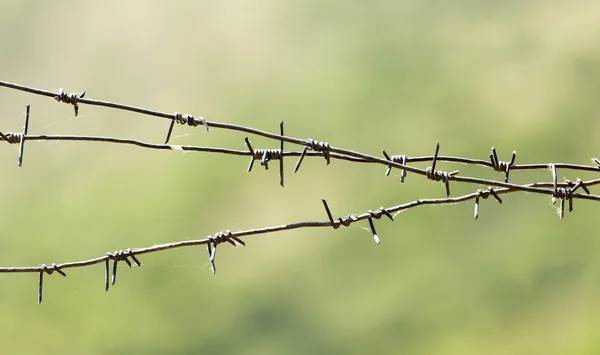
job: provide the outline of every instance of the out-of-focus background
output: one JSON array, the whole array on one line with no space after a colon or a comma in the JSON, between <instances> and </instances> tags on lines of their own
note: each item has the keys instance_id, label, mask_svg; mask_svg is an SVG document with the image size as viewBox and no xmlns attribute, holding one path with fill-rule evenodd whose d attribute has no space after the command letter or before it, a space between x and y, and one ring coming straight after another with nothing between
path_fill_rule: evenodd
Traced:
<instances>
[{"instance_id":1,"label":"out-of-focus background","mask_svg":"<svg viewBox=\"0 0 600 355\"><path fill-rule=\"evenodd\" d=\"M504 161L516 149L518 162L566 162L586 164L598 153L598 90L600 86L600 4L596 1L402 1L346 2L314 1L26 2L9 0L0 2L0 79L49 90L87 91L87 97L171 112L191 113L212 120L277 132L282 119L290 136L325 140L334 145L379 156L382 148L392 154L431 155L438 139L442 154L486 159L493 144ZM575 209L560 222L548 196L512 193L501 206L491 199L482 201L480 219L473 221L473 203L441 207L420 207L400 214L394 223L383 219L375 223L383 243L376 247L366 223L342 229L306 229L246 238L246 248L219 247L216 277L211 274L205 248L194 247L141 256L142 268L120 268L117 284L105 293L103 265L68 270L68 277L46 276L43 305L37 306L37 274L0 274L0 335L3 353L71 354L136 353L352 354L377 353L428 354L588 354L600 351L600 270L596 203L575 200ZM144 149L98 143L31 141L26 145L23 168L17 168L17 145L1 144L0 266L32 266L93 258L111 251L180 240L199 239L224 229L238 230L326 218L320 199L326 197L336 217L444 194L443 185L410 174L402 185L397 170L385 178L385 167L311 158L292 176L294 159L287 159L286 188L279 187L276 165L267 172L258 165L247 174L248 158ZM162 143L169 121L84 104L74 119L72 107L26 93L0 88L0 131L21 131L26 104L31 104L30 134L104 135ZM243 133L176 126L172 143L245 149ZM550 181L548 170L533 173L513 172L512 182ZM482 168L459 166L462 175L502 179L502 175ZM251 136L255 148L277 148L277 143ZM471 192L478 187L454 183L453 196ZM559 170L559 179L598 176ZM441 164L440 169L453 170L456 166Z\"/></svg>"}]
</instances>

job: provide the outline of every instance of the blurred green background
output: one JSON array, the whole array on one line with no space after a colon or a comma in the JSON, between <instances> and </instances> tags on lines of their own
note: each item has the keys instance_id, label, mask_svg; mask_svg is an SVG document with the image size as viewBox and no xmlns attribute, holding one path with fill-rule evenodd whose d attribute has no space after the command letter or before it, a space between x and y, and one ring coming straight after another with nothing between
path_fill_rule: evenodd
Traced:
<instances>
[{"instance_id":1,"label":"blurred green background","mask_svg":"<svg viewBox=\"0 0 600 355\"><path fill-rule=\"evenodd\" d=\"M382 148L393 154L430 155L439 139L442 154L486 159L493 144L504 161L516 149L518 162L566 162L587 164L598 151L600 67L600 4L596 1L388 1L354 2L312 1L28 2L7 0L0 2L0 79L49 90L87 91L89 97L169 112L175 111L275 132L283 119L289 136L329 141L332 145L379 155ZM482 202L480 219L472 221L473 204L412 209L398 216L394 224L384 219L375 223L383 243L376 247L366 223L342 229L306 229L247 238L245 249L223 245L217 257L218 275L212 276L203 246L141 256L142 268L120 268L118 283L105 294L102 265L68 270L68 277L46 276L43 305L36 305L37 274L0 274L0 336L3 353L122 354L146 353L341 354L387 353L418 354L588 354L600 352L600 272L596 203L575 200L575 211L560 222L548 196L511 194L500 205L490 199ZM2 228L0 266L27 266L88 259L110 251L204 237L224 229L238 230L326 218L319 198L327 198L336 217L444 194L443 186L410 174L402 185L397 170L385 178L385 167L334 161L328 167L322 158L308 159L296 175L291 175L294 159L287 160L285 189L278 186L278 169L246 171L247 158L194 153L160 152L127 146L72 142L28 142L22 168L17 168L17 146L0 145ZM105 135L161 143L169 125L167 120L85 105L74 119L72 107L45 98L0 88L0 131L20 131L26 104L32 104L30 134ZM172 143L245 149L242 133L176 126ZM550 172L512 173L512 182L550 181ZM500 179L502 175L483 168L460 166L461 174ZM251 136L255 148L276 148L276 143ZM453 195L470 193L476 186L452 184ZM558 170L560 179L595 176Z\"/></svg>"}]
</instances>

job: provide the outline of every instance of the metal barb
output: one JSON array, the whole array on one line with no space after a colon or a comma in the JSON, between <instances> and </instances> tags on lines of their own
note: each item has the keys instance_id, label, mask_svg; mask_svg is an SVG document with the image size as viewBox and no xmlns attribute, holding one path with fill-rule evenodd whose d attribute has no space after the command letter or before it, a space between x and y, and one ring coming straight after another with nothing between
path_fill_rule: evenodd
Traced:
<instances>
[{"instance_id":1,"label":"metal barb","mask_svg":"<svg viewBox=\"0 0 600 355\"><path fill-rule=\"evenodd\" d=\"M141 267L142 264L141 263L133 253L133 251L132 250L128 248L126 252L132 259L136 264L139 267Z\"/></svg>"},{"instance_id":2,"label":"metal barb","mask_svg":"<svg viewBox=\"0 0 600 355\"><path fill-rule=\"evenodd\" d=\"M293 173L294 174L297 172L300 167L301 164L309 148L305 146L295 166Z\"/></svg>"},{"instance_id":3,"label":"metal barb","mask_svg":"<svg viewBox=\"0 0 600 355\"><path fill-rule=\"evenodd\" d=\"M168 131L166 136L165 143L163 144L168 144L168 143L170 139L175 122L175 119L172 119L169 125Z\"/></svg>"},{"instance_id":4,"label":"metal barb","mask_svg":"<svg viewBox=\"0 0 600 355\"><path fill-rule=\"evenodd\" d=\"M387 160L392 161L392 160L385 150L382 150L382 153ZM388 177L391 171L392 167L391 165L388 165L385 175Z\"/></svg>"},{"instance_id":5,"label":"metal barb","mask_svg":"<svg viewBox=\"0 0 600 355\"><path fill-rule=\"evenodd\" d=\"M118 262L116 258L113 261L112 278L112 282L111 282L113 286L115 285L117 273ZM115 253L116 255L116 252Z\"/></svg>"},{"instance_id":6,"label":"metal barb","mask_svg":"<svg viewBox=\"0 0 600 355\"><path fill-rule=\"evenodd\" d=\"M305 144L311 149L316 152L321 152L326 161L328 166L330 163L330 147L329 143L325 142L321 142L316 140L311 139L307 139Z\"/></svg>"},{"instance_id":7,"label":"metal barb","mask_svg":"<svg viewBox=\"0 0 600 355\"><path fill-rule=\"evenodd\" d=\"M401 172L401 183L404 183L406 175L407 175L406 170L407 169L402 169ZM407 163L407 159L406 155L402 155L401 158L401 164L406 165Z\"/></svg>"},{"instance_id":8,"label":"metal barb","mask_svg":"<svg viewBox=\"0 0 600 355\"><path fill-rule=\"evenodd\" d=\"M250 161L247 171L248 172L250 172L252 169L255 158L255 153L249 140L248 137L245 137L245 141L246 145L249 150L251 154Z\"/></svg>"},{"instance_id":9,"label":"metal barb","mask_svg":"<svg viewBox=\"0 0 600 355\"><path fill-rule=\"evenodd\" d=\"M564 216L564 203L565 199L563 198L561 198L559 210L559 216L560 220L563 220Z\"/></svg>"},{"instance_id":10,"label":"metal barb","mask_svg":"<svg viewBox=\"0 0 600 355\"><path fill-rule=\"evenodd\" d=\"M380 244L380 240L377 234L373 221L371 217L368 218L368 219L373 236L374 240L375 240L376 244Z\"/></svg>"},{"instance_id":11,"label":"metal barb","mask_svg":"<svg viewBox=\"0 0 600 355\"><path fill-rule=\"evenodd\" d=\"M438 156L440 146L439 141L436 144L435 152L432 160L432 164L431 169L432 173L435 173L436 169L436 164Z\"/></svg>"},{"instance_id":12,"label":"metal barb","mask_svg":"<svg viewBox=\"0 0 600 355\"><path fill-rule=\"evenodd\" d=\"M268 164L269 159L268 154L268 150L265 149L262 155L261 160L261 165L265 167L265 170L267 170L269 169Z\"/></svg>"},{"instance_id":13,"label":"metal barb","mask_svg":"<svg viewBox=\"0 0 600 355\"><path fill-rule=\"evenodd\" d=\"M508 183L510 168L514 165L516 158L516 151L514 151L513 150L511 159L509 163L510 164L507 164L505 171L505 183Z\"/></svg>"},{"instance_id":14,"label":"metal barb","mask_svg":"<svg viewBox=\"0 0 600 355\"><path fill-rule=\"evenodd\" d=\"M44 272L42 271L39 272L38 289L38 305L41 304L43 296L43 278Z\"/></svg>"},{"instance_id":15,"label":"metal barb","mask_svg":"<svg viewBox=\"0 0 600 355\"><path fill-rule=\"evenodd\" d=\"M504 183L508 183L509 173L510 175L510 170L516 159L516 151L512 151L512 156L510 162L503 162L498 159L497 151L493 145L491 149L490 159L493 169L498 172L503 172L505 175Z\"/></svg>"},{"instance_id":16,"label":"metal barb","mask_svg":"<svg viewBox=\"0 0 600 355\"><path fill-rule=\"evenodd\" d=\"M284 150L284 139L280 140L280 148L279 146L280 154L279 170L280 172L280 183L281 187L284 187L284 167L283 162L284 158L283 154ZM284 136L284 125L283 121L281 121L280 126L280 134L283 138Z\"/></svg>"},{"instance_id":17,"label":"metal barb","mask_svg":"<svg viewBox=\"0 0 600 355\"><path fill-rule=\"evenodd\" d=\"M573 194L574 188L571 187L574 186L579 187L573 184L570 180L565 180L566 187L558 189L556 195L553 195L554 198L560 198L560 206L558 210L559 215L561 220L562 220L564 216L564 212L565 200L569 200L569 212L573 212Z\"/></svg>"},{"instance_id":18,"label":"metal barb","mask_svg":"<svg viewBox=\"0 0 600 355\"><path fill-rule=\"evenodd\" d=\"M327 203L325 199L322 199L322 202L326 211L329 221L330 221L333 228L336 229L339 227L334 221L332 214Z\"/></svg>"},{"instance_id":19,"label":"metal barb","mask_svg":"<svg viewBox=\"0 0 600 355\"><path fill-rule=\"evenodd\" d=\"M439 151L439 142L437 142L435 151L434 155L432 159L432 166L425 171L425 174L428 179L434 181L441 181L445 184L446 196L449 197L450 193L449 181L454 178L452 177L459 172L458 170L450 172L451 173L446 172L436 171L435 169Z\"/></svg>"},{"instance_id":20,"label":"metal barb","mask_svg":"<svg viewBox=\"0 0 600 355\"><path fill-rule=\"evenodd\" d=\"M105 291L108 291L110 283L109 282L109 269L110 257L107 257L105 261Z\"/></svg>"},{"instance_id":21,"label":"metal barb","mask_svg":"<svg viewBox=\"0 0 600 355\"><path fill-rule=\"evenodd\" d=\"M590 195L590 191L585 184L580 178L577 178L576 182L572 190L572 192L574 192L580 187L589 195Z\"/></svg>"},{"instance_id":22,"label":"metal barb","mask_svg":"<svg viewBox=\"0 0 600 355\"><path fill-rule=\"evenodd\" d=\"M498 170L500 165L496 150L494 146L493 145L491 149L492 153L492 161L493 167L497 170Z\"/></svg>"},{"instance_id":23,"label":"metal barb","mask_svg":"<svg viewBox=\"0 0 600 355\"><path fill-rule=\"evenodd\" d=\"M474 220L478 219L479 213L479 207L480 197L484 199L486 199L491 195L501 204L502 204L502 200L500 197L492 187L491 186L486 190L477 189L476 193L474 211Z\"/></svg>"},{"instance_id":24,"label":"metal barb","mask_svg":"<svg viewBox=\"0 0 600 355\"><path fill-rule=\"evenodd\" d=\"M208 241L206 244L207 251L209 256L209 260L211 267L211 272L216 275L216 269L215 260L217 248L218 244L225 242L227 242L237 247L238 244L244 246L245 246L245 242L238 237L233 234L229 229L224 232L219 232L212 236L207 237Z\"/></svg>"},{"instance_id":25,"label":"metal barb","mask_svg":"<svg viewBox=\"0 0 600 355\"><path fill-rule=\"evenodd\" d=\"M569 200L568 198L569 204L569 212L572 212L573 210L573 200L572 196L569 196Z\"/></svg>"},{"instance_id":26,"label":"metal barb","mask_svg":"<svg viewBox=\"0 0 600 355\"><path fill-rule=\"evenodd\" d=\"M552 172L553 186L552 204L554 204L556 201L556 196L558 192L557 183L557 176L556 167L554 164L550 164L549 166Z\"/></svg>"},{"instance_id":27,"label":"metal barb","mask_svg":"<svg viewBox=\"0 0 600 355\"><path fill-rule=\"evenodd\" d=\"M399 164L406 165L407 161L407 159L406 155L395 155L390 157L385 150L382 150L382 153L388 161L394 162ZM405 183L404 182L406 175L406 169L401 169L401 173L400 177L401 179L401 183ZM392 168L392 165L388 165L387 168L385 175L388 177L390 173Z\"/></svg>"},{"instance_id":28,"label":"metal barb","mask_svg":"<svg viewBox=\"0 0 600 355\"><path fill-rule=\"evenodd\" d=\"M29 120L30 112L30 105L27 105L26 110L26 114L24 124L24 130L20 140L19 152L18 161L18 166L20 167L22 166L24 147L25 140L28 133ZM7 137L2 137L5 138Z\"/></svg>"},{"instance_id":29,"label":"metal barb","mask_svg":"<svg viewBox=\"0 0 600 355\"><path fill-rule=\"evenodd\" d=\"M68 104L72 104L74 108L75 117L77 117L79 108L78 103L79 99L81 99L85 97L86 91L84 91L80 94L79 95L75 93L68 94L61 88L59 88L59 92L57 96L54 96L54 99L59 102L62 102Z\"/></svg>"},{"instance_id":30,"label":"metal barb","mask_svg":"<svg viewBox=\"0 0 600 355\"><path fill-rule=\"evenodd\" d=\"M502 199L499 196L494 190L491 186L487 188L489 189L488 190L495 199L501 204L503 203Z\"/></svg>"},{"instance_id":31,"label":"metal barb","mask_svg":"<svg viewBox=\"0 0 600 355\"><path fill-rule=\"evenodd\" d=\"M384 215L390 219L392 221L394 221L394 219L390 212L388 211L384 207L380 207L379 211Z\"/></svg>"},{"instance_id":32,"label":"metal barb","mask_svg":"<svg viewBox=\"0 0 600 355\"><path fill-rule=\"evenodd\" d=\"M39 277L38 282L38 305L41 304L43 297L43 281L44 273L46 273L50 275L55 271L64 277L66 277L67 276L65 272L61 270L57 264L53 263L50 267L44 264L40 265Z\"/></svg>"},{"instance_id":33,"label":"metal barb","mask_svg":"<svg viewBox=\"0 0 600 355\"><path fill-rule=\"evenodd\" d=\"M138 267L141 266L141 262L137 258L132 250L129 247L126 251L120 250L113 253L106 253L105 266L105 291L108 291L109 287L109 264L110 260L113 260L112 277L111 283L113 286L116 282L118 263L119 261L123 261L131 268L133 265L129 259L130 257Z\"/></svg>"},{"instance_id":34,"label":"metal barb","mask_svg":"<svg viewBox=\"0 0 600 355\"><path fill-rule=\"evenodd\" d=\"M169 142L172 132L174 124L177 123L183 125L187 124L188 126L197 127L201 123L203 124L207 132L209 131L208 124L206 120L202 117L195 119L193 115L189 114L181 114L176 112L170 117L171 121L167 134L167 136L164 144L167 144Z\"/></svg>"},{"instance_id":35,"label":"metal barb","mask_svg":"<svg viewBox=\"0 0 600 355\"><path fill-rule=\"evenodd\" d=\"M207 249L209 256L209 260L211 267L211 272L216 275L216 270L215 259L218 242L214 242L214 244L212 248L210 243L211 242L207 243ZM210 235L208 239L211 239Z\"/></svg>"}]
</instances>

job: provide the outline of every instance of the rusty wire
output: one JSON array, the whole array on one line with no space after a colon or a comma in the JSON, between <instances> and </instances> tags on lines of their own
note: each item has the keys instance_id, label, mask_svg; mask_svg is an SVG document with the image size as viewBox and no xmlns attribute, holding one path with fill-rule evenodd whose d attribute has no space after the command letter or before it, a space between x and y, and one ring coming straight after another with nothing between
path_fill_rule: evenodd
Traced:
<instances>
[{"instance_id":1,"label":"rusty wire","mask_svg":"<svg viewBox=\"0 0 600 355\"><path fill-rule=\"evenodd\" d=\"M82 261L27 267L0 267L0 273L13 273L26 272L39 273L38 284L38 303L42 302L43 280L44 274L58 273L66 277L65 269L88 266L101 263L105 263L105 290L116 283L117 264L122 261L132 268L132 260L138 267L142 265L137 256L144 254L189 246L206 245L212 273L216 272L215 259L217 246L225 242L235 245L244 245L243 237L301 228L346 226L367 219L375 243L380 244L380 238L376 231L374 221L384 216L393 221L395 213L422 205L438 205L453 204L474 200L474 218L478 219L480 199L492 196L498 203L502 203L501 195L522 191L550 195L553 203L560 199L559 216L564 217L565 203L569 203L569 211L573 211L573 199L582 199L600 201L600 196L591 194L588 187L600 184L600 179L558 182L557 169L600 172L600 160L592 158L592 166L563 163L529 164L515 164L517 153L513 151L510 161L500 161L496 150L493 146L488 160L439 155L439 141L432 156L408 157L404 155L390 155L382 149L383 158L333 146L326 142L309 139L304 140L284 135L283 121L280 125L279 135L248 127L210 121L187 114L170 114L127 105L85 98L85 91L80 94L66 94L61 88L57 93L0 81L0 86L53 98L57 101L73 105L76 117L82 104L108 107L171 120L164 145L136 140L110 137L65 135L28 135L31 106L27 106L23 132L0 132L0 140L19 145L18 164L22 166L24 141L74 141L97 142L132 145L151 149L217 153L250 157L249 172L257 159L267 170L269 161L279 160L280 185L284 187L284 157L295 156L299 157L294 170L295 174L305 157L324 157L328 165L332 159L354 162L379 164L387 167L386 176L394 168L401 169L401 181L404 182L408 171L423 176L430 180L444 183L447 197L435 199L421 199L400 205L372 210L356 215L334 218L326 201L322 200L328 221L299 222L276 226L232 232L228 230L197 240L190 240L112 252L100 257ZM212 128L240 131L278 141L279 149L254 149L248 137L244 138L248 151L223 148L168 144L175 123L195 127L201 125L208 131ZM438 161L484 166L505 174L503 181L499 181L458 175L458 171L446 172L435 169ZM536 169L551 170L552 182L540 182L521 185L508 182L510 171ZM472 193L457 197L450 197L450 181L487 186ZM284 151L284 142L303 146L302 151ZM407 164L417 162L431 162L431 166L425 170ZM111 259L113 263L112 272L110 266ZM576 192L580 189L586 193Z\"/></svg>"}]
</instances>

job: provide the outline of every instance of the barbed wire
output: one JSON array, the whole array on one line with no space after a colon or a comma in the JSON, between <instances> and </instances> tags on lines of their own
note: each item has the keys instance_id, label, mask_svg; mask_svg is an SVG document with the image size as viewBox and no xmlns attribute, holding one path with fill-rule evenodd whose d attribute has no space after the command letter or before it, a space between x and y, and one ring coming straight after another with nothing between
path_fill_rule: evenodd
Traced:
<instances>
[{"instance_id":1,"label":"barbed wire","mask_svg":"<svg viewBox=\"0 0 600 355\"><path fill-rule=\"evenodd\" d=\"M488 160L439 155L439 141L432 156L409 157L405 155L390 155L383 149L382 154L384 158L333 146L326 142L309 139L304 140L284 135L283 121L279 124L279 135L248 127L211 121L186 114L172 114L121 104L85 98L85 91L80 94L67 94L61 89L56 93L1 81L0 86L53 98L57 101L73 105L76 117L79 112L79 104L84 104L108 107L171 120L164 144L151 143L132 139L98 136L68 135L30 135L28 129L31 112L28 104L26 111L23 132L0 132L0 139L10 144L19 144L18 166L22 166L25 141L72 141L95 142L132 145L149 149L214 153L251 157L247 172L251 171L255 160L259 160L266 170L270 161L279 160L280 185L284 187L284 157L299 157L294 169L295 174L305 157L324 157L328 166L332 159L361 163L379 164L386 167L387 176L394 167L401 170L400 180L404 183L408 171L423 176L430 180L444 183L447 197L434 199L421 199L391 207L372 210L356 215L334 218L326 200L322 200L328 221L299 222L276 226L232 232L228 230L219 232L203 239L174 242L147 247L115 251L100 257L82 261L26 267L0 267L0 273L18 273L22 272L39 273L38 284L38 303L42 302L44 274L58 273L66 277L65 269L90 266L101 263L105 263L105 290L116 283L117 265L122 261L132 268L132 261L140 267L139 255L190 246L206 245L212 272L216 273L215 258L218 245L227 242L235 246L245 244L242 237L302 228L321 227L345 227L360 221L367 220L375 242L381 243L373 220L384 216L393 221L395 216L402 211L423 205L440 205L453 204L474 200L474 219L478 218L480 200L492 196L497 202L502 203L501 195L517 192L528 192L549 195L553 204L560 199L559 218L564 218L565 202L569 203L569 211L573 211L573 199L600 201L600 196L591 194L589 187L600 184L600 178L586 181L577 178L575 182L568 180L558 182L557 169L580 171L600 172L600 160L592 157L593 166L565 163L515 164L517 152L513 151L510 161L500 161L496 150L493 146ZM208 131L212 128L239 131L278 141L279 149L254 149L248 137L243 138L248 150L169 144L175 122L195 127L201 125ZM449 172L436 170L436 164L440 161L487 167L504 174L503 181L458 175L458 170ZM521 185L508 182L511 171L538 169L551 170L552 182L537 182ZM487 186L487 189L478 189L472 193L456 197L450 197L450 181ZM303 146L302 151L284 151L284 142ZM408 163L431 162L430 168L422 169ZM113 260L112 273L109 263Z\"/></svg>"},{"instance_id":2,"label":"barbed wire","mask_svg":"<svg viewBox=\"0 0 600 355\"><path fill-rule=\"evenodd\" d=\"M171 120L167 134L166 145L169 140L175 123L185 124L195 127L202 124L208 132L209 127L243 132L274 140L281 143L286 142L304 146L303 152L310 150L321 154L330 162L331 153L338 153L338 160L340 155L357 158L366 162L377 163L390 167L395 167L410 172L425 176L435 176L434 169L429 174L426 169L421 169L400 163L402 155L390 156L382 149L383 158L347 149L335 147L326 142L309 139L301 139L284 135L280 123L281 133L280 135L249 127L207 120L202 117L195 118L191 114L169 113L142 108L134 106L99 100L95 100L84 97L87 92L66 94L63 89L59 89L58 93L3 81L0 81L0 86L52 98L56 101L73 105L77 117L80 104L105 107L143 114L147 116L164 118ZM432 161L435 169L435 161L444 161L467 164L480 165L490 167L497 171L505 173L505 182L507 182L510 170L517 170L547 169L551 164L558 168L576 170L600 171L600 160L596 158L591 159L597 166L591 166L562 163L531 164L515 165L516 154L514 150L510 162L500 161L494 146L490 155L490 161L448 156L438 156L439 144L434 155L421 157L407 158L406 163L415 162ZM448 176L448 180L461 181L461 176ZM302 163L303 154L298 162L297 167ZM481 184L489 184L482 180Z\"/></svg>"}]
</instances>

